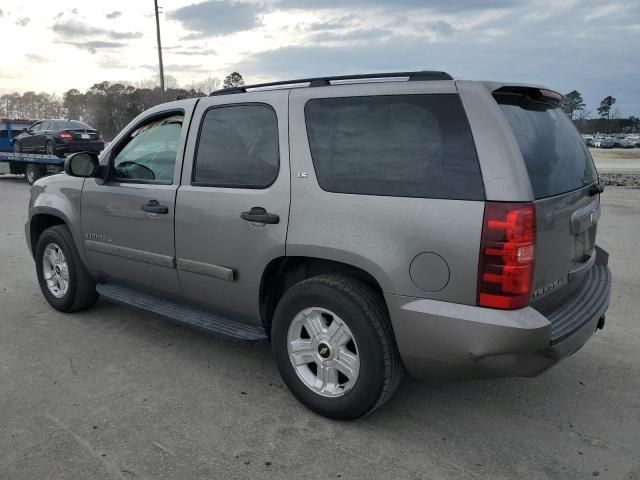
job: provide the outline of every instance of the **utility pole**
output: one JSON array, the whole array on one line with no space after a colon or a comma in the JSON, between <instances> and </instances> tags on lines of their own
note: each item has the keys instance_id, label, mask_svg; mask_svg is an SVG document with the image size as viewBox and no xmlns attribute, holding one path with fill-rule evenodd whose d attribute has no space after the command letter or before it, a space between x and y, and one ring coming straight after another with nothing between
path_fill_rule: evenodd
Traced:
<instances>
[{"instance_id":1,"label":"utility pole","mask_svg":"<svg viewBox=\"0 0 640 480\"><path fill-rule=\"evenodd\" d=\"M157 43L158 47L159 67L160 86L161 94L161 100L163 104L165 100L164 72L163 67L162 51L161 42L160 26L159 19L159 9L157 0L154 0L155 8L155 12L157 31Z\"/></svg>"}]
</instances>

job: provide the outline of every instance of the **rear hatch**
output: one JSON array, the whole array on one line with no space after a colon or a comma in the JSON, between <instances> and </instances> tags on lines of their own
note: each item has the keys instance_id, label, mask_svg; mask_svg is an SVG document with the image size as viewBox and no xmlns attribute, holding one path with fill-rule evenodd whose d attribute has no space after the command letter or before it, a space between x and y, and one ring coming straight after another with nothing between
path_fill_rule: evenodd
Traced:
<instances>
[{"instance_id":1,"label":"rear hatch","mask_svg":"<svg viewBox=\"0 0 640 480\"><path fill-rule=\"evenodd\" d=\"M547 313L566 301L580 286L584 277L594 263L596 254L595 244L597 225L600 214L598 176L589 152L575 127L559 106L560 96L553 92L527 87L504 87L494 92L494 96L511 128L520 148L533 189L537 228L535 262L531 303L533 307Z\"/></svg>"}]
</instances>

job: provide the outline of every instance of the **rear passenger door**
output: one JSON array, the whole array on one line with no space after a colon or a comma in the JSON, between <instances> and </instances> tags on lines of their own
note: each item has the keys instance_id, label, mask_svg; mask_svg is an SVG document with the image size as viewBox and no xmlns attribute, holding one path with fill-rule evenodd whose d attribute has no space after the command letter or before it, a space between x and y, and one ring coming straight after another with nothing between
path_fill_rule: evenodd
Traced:
<instances>
[{"instance_id":1,"label":"rear passenger door","mask_svg":"<svg viewBox=\"0 0 640 480\"><path fill-rule=\"evenodd\" d=\"M42 121L40 129L35 137L35 148L39 151L46 152L46 145L47 135L51 129L51 121Z\"/></svg>"},{"instance_id":2,"label":"rear passenger door","mask_svg":"<svg viewBox=\"0 0 640 480\"><path fill-rule=\"evenodd\" d=\"M284 255L289 212L290 191L287 111L288 90L207 97L198 103L188 138L181 184L176 201L175 241L178 272L183 293L190 301L221 315L250 324L260 324L259 295L262 273L271 260Z\"/></svg>"}]
</instances>

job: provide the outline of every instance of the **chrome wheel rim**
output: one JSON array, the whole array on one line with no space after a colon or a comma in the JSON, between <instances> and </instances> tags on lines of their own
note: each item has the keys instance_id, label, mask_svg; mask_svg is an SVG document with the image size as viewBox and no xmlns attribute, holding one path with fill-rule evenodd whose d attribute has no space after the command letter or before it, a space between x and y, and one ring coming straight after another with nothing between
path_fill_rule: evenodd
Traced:
<instances>
[{"instance_id":1,"label":"chrome wheel rim","mask_svg":"<svg viewBox=\"0 0 640 480\"><path fill-rule=\"evenodd\" d=\"M51 243L46 246L43 254L42 265L43 276L49 291L54 297L59 298L64 297L68 290L69 286L69 270L66 258L61 248L56 243Z\"/></svg>"},{"instance_id":2,"label":"chrome wheel rim","mask_svg":"<svg viewBox=\"0 0 640 480\"><path fill-rule=\"evenodd\" d=\"M34 183L35 179L35 173L32 167L28 166L26 170L27 180L28 178L29 183Z\"/></svg>"},{"instance_id":3,"label":"chrome wheel rim","mask_svg":"<svg viewBox=\"0 0 640 480\"><path fill-rule=\"evenodd\" d=\"M359 375L360 365L359 351L353 334L346 323L334 313L321 307L309 307L296 314L289 327L287 341L289 358L298 376L307 387L315 393L325 397L340 397L349 391L355 384Z\"/></svg>"}]
</instances>

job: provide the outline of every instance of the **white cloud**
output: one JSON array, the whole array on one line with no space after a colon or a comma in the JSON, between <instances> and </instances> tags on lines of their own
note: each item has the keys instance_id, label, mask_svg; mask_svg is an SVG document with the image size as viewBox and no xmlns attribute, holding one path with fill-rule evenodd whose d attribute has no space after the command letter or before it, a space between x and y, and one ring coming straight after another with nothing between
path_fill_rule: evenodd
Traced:
<instances>
[{"instance_id":1,"label":"white cloud","mask_svg":"<svg viewBox=\"0 0 640 480\"><path fill-rule=\"evenodd\" d=\"M184 85L211 76L223 77L232 70L239 70L249 82L327 74L340 74L382 70L445 69L457 77L540 82L562 91L580 90L591 108L608 94L617 97L622 113L640 115L640 94L635 81L640 75L640 66L629 57L630 46L640 43L640 3L617 0L604 4L599 0L395 0L208 0L164 0L161 24L166 71ZM13 3L10 11L0 8L0 31L11 40L12 48L3 50L3 66L0 76L0 92L34 90L60 93L72 87L84 90L99 81L125 79L136 82L154 75L157 58L153 5L151 1L111 0L103 8L77 0L34 0Z\"/></svg>"}]
</instances>

